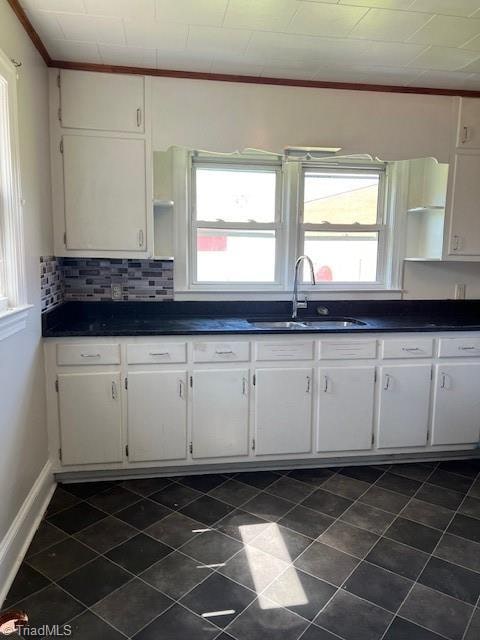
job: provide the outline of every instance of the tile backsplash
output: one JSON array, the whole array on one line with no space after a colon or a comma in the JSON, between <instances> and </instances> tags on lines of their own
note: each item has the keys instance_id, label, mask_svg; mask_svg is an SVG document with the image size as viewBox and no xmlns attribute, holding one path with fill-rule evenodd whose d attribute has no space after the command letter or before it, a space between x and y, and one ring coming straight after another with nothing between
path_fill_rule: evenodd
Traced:
<instances>
[{"instance_id":1,"label":"tile backsplash","mask_svg":"<svg viewBox=\"0 0 480 640\"><path fill-rule=\"evenodd\" d=\"M41 256L40 261L41 302L42 312L49 310L60 304L64 301L64 282L62 270L61 259L54 256Z\"/></svg>"},{"instance_id":2,"label":"tile backsplash","mask_svg":"<svg viewBox=\"0 0 480 640\"><path fill-rule=\"evenodd\" d=\"M72 258L65 258L43 257L41 261L43 279L50 273L55 273L55 280L62 291L61 297L55 298L55 304L50 304L53 295L47 293L48 286L45 287L45 306L44 302L44 280L42 280L42 311L48 310L63 300L83 300L91 301L112 300L111 288L112 284L120 286L122 300L152 300L163 301L173 299L173 261L142 260L134 259Z\"/></svg>"}]
</instances>

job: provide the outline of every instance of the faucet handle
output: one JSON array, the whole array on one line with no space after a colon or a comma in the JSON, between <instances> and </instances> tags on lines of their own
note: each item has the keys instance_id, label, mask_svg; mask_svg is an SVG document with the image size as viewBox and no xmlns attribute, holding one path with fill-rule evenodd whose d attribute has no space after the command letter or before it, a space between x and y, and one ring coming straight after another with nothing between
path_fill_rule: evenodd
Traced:
<instances>
[{"instance_id":1,"label":"faucet handle","mask_svg":"<svg viewBox=\"0 0 480 640\"><path fill-rule=\"evenodd\" d=\"M318 306L316 309L317 314L323 316L325 316L329 314L329 310L327 307L323 306Z\"/></svg>"}]
</instances>

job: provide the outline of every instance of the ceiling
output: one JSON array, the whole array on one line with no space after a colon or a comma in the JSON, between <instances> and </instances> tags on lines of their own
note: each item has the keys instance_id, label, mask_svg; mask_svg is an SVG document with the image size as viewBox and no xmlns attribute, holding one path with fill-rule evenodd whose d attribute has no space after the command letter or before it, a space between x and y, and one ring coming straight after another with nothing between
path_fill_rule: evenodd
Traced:
<instances>
[{"instance_id":1,"label":"ceiling","mask_svg":"<svg viewBox=\"0 0 480 640\"><path fill-rule=\"evenodd\" d=\"M480 90L480 0L19 0L53 60L228 74L235 74L333 82L345 82L468 90Z\"/></svg>"}]
</instances>

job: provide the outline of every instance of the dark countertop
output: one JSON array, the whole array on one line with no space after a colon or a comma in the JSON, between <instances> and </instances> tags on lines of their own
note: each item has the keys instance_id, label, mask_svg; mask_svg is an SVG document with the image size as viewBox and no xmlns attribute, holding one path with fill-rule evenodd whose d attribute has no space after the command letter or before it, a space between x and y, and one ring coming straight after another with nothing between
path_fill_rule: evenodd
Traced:
<instances>
[{"instance_id":1,"label":"dark countertop","mask_svg":"<svg viewBox=\"0 0 480 640\"><path fill-rule=\"evenodd\" d=\"M42 336L47 337L131 336L223 334L281 334L401 332L480 331L480 300L354 301L309 302L307 309L299 310L299 320L318 320L326 317L317 315L317 306L328 307L330 317L354 318L366 324L345 328L308 328L285 329L260 328L249 323L247 319L291 319L291 302L71 302L67 302L44 314L42 318Z\"/></svg>"}]
</instances>

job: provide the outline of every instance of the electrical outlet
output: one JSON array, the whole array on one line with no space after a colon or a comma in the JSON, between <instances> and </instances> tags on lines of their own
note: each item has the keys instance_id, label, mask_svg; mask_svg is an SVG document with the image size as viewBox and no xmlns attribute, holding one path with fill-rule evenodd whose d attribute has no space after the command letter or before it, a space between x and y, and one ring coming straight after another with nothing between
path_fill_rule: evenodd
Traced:
<instances>
[{"instance_id":1,"label":"electrical outlet","mask_svg":"<svg viewBox=\"0 0 480 640\"><path fill-rule=\"evenodd\" d=\"M121 284L116 283L112 283L111 286L111 296L112 300L122 300L122 288Z\"/></svg>"},{"instance_id":2,"label":"electrical outlet","mask_svg":"<svg viewBox=\"0 0 480 640\"><path fill-rule=\"evenodd\" d=\"M462 283L457 283L455 286L455 299L460 300L461 300L465 299L466 293L466 285Z\"/></svg>"}]
</instances>

